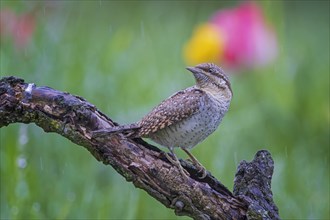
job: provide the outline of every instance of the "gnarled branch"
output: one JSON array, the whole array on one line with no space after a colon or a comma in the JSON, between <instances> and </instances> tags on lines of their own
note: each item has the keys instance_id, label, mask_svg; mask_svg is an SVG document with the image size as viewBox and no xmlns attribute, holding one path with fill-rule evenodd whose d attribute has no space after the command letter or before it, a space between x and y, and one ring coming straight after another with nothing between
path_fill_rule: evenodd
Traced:
<instances>
[{"instance_id":1,"label":"gnarled branch","mask_svg":"<svg viewBox=\"0 0 330 220\"><path fill-rule=\"evenodd\" d=\"M232 193L214 177L210 173L203 179L198 179L198 172L193 165L181 159L182 166L190 173L190 178L183 178L180 174L178 168L167 161L164 152L140 139L128 139L119 134L101 139L95 139L91 137L91 131L117 125L112 120L102 113L94 106L82 98L47 87L38 87L33 84L26 83L21 79L14 77L5 77L0 80L0 128L13 123L34 123L40 127L46 132L55 132L65 137L75 143L88 149L95 158L107 165L111 165L114 169L128 181L132 182L135 186L144 190L168 208L174 209L176 214L189 216L195 219L279 219L278 210L272 199L271 182L274 165L270 154L266 151L259 151L252 162L241 162L235 178L234 193Z\"/></svg>"}]
</instances>

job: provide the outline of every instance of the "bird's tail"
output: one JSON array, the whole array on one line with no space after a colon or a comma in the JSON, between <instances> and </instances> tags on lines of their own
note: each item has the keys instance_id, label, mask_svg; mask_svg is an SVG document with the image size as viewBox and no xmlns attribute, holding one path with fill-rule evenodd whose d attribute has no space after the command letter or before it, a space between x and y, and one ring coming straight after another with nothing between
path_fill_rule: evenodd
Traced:
<instances>
[{"instance_id":1,"label":"bird's tail","mask_svg":"<svg viewBox=\"0 0 330 220\"><path fill-rule=\"evenodd\" d=\"M123 125L112 127L107 128L93 131L92 133L92 137L94 138L108 136L106 135L111 135L121 133L128 137L132 138L137 137L138 132L140 128L141 127L135 124L129 124L127 125Z\"/></svg>"}]
</instances>

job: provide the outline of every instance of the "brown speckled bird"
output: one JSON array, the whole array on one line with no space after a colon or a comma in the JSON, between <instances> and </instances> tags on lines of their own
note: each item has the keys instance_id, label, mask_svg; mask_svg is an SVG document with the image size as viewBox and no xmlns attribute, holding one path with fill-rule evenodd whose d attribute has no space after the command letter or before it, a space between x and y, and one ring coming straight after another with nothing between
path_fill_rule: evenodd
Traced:
<instances>
[{"instance_id":1,"label":"brown speckled bird","mask_svg":"<svg viewBox=\"0 0 330 220\"><path fill-rule=\"evenodd\" d=\"M173 160L167 153L166 155L169 161L178 166L182 175L190 175L182 167L178 159L174 153L173 148L178 147L185 151L199 171L203 173L201 178L206 177L206 170L188 150L192 148L203 140L216 130L229 107L232 96L232 92L229 80L222 69L214 64L210 63L205 63L192 67L186 69L192 72L196 80L196 85L185 89L174 94L166 99L153 109L144 117L139 121L135 123L127 125L122 125L96 131L93 132L93 138L110 134L121 133L125 134L128 138L135 138L140 137L145 138L149 138L163 146L167 146L175 160Z\"/></svg>"}]
</instances>

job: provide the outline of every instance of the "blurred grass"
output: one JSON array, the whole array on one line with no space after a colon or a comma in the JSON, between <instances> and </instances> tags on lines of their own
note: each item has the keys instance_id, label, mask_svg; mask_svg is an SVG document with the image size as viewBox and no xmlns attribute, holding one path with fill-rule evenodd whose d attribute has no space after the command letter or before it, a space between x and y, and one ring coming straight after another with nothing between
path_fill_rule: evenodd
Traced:
<instances>
[{"instance_id":1,"label":"blurred grass","mask_svg":"<svg viewBox=\"0 0 330 220\"><path fill-rule=\"evenodd\" d=\"M155 2L83 1L40 2L28 1L2 1L0 3L1 9L10 8L18 12L28 11L37 8L37 28L32 42L23 50L17 50L10 39L1 39L0 60L0 76L15 75L35 84L48 86L82 96L118 122L125 123L136 121L162 100L176 91L194 84L192 76L185 70L181 50L195 25L208 19L213 12L222 7L235 6L235 1L218 2L202 1ZM266 149L271 152L275 161L275 170L272 185L274 197L282 219L329 219L329 18L329 1L261 1L267 17L275 26L280 42L280 54L276 63L261 70L247 70L238 75L231 75L234 95L231 107L218 131L192 151L206 167L228 187L232 188L235 170L241 160L251 160L258 149ZM175 215L145 193L133 187L111 169L99 163L84 149L55 134L46 134L34 125L14 124L0 130L0 169L0 219L48 218L61 219L110 219L187 219ZM182 151L177 153L184 158Z\"/></svg>"}]
</instances>

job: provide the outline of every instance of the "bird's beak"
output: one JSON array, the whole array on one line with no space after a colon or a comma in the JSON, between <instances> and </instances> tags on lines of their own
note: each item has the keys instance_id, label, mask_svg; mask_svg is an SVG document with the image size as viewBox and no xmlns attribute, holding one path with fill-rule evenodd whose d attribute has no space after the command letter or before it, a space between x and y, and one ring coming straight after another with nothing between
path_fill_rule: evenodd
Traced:
<instances>
[{"instance_id":1,"label":"bird's beak","mask_svg":"<svg viewBox=\"0 0 330 220\"><path fill-rule=\"evenodd\" d=\"M185 68L194 74L194 75L200 72L200 69L195 67L187 67Z\"/></svg>"},{"instance_id":2,"label":"bird's beak","mask_svg":"<svg viewBox=\"0 0 330 220\"><path fill-rule=\"evenodd\" d=\"M203 80L201 79L205 78L204 71L201 71L203 70L197 67L187 67L186 69L193 73L194 76L196 80L197 84L198 84Z\"/></svg>"}]
</instances>

